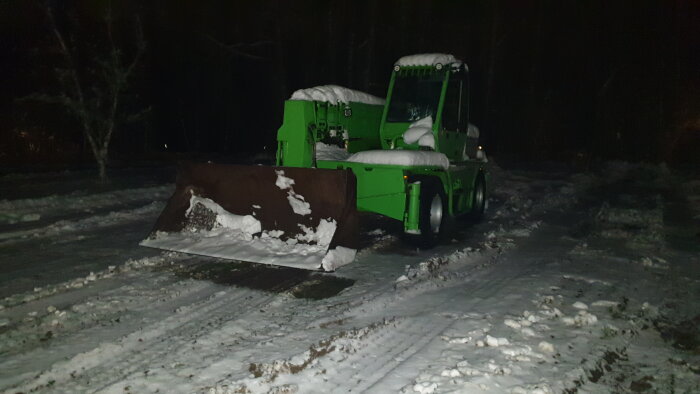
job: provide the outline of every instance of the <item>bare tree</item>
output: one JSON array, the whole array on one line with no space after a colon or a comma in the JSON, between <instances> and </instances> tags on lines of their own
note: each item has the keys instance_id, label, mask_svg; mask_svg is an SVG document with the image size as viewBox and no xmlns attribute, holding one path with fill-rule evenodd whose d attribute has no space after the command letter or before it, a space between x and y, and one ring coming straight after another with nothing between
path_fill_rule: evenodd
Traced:
<instances>
[{"instance_id":1,"label":"bare tree","mask_svg":"<svg viewBox=\"0 0 700 394\"><path fill-rule=\"evenodd\" d=\"M33 98L62 105L80 124L84 137L87 141L98 167L100 181L107 180L106 170L110 142L120 120L136 120L149 109L137 113L127 114L122 108L120 101L128 85L129 79L142 58L146 48L140 19L136 16L133 21L134 47L128 57L115 40L115 30L111 2L107 3L103 16L104 42L100 45L89 45L85 43L95 37L86 37L85 29L77 28L77 19L72 33L69 25L63 26L57 23L54 6L49 2L44 4L49 31L56 43L57 50L63 61L62 66L55 68L60 88L59 93L54 95L42 94L33 95Z\"/></svg>"}]
</instances>

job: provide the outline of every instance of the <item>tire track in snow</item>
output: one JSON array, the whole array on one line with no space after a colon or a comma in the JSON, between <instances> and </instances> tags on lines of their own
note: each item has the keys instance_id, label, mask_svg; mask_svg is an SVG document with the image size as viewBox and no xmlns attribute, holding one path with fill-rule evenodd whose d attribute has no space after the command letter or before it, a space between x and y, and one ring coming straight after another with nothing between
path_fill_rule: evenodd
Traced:
<instances>
[{"instance_id":1,"label":"tire track in snow","mask_svg":"<svg viewBox=\"0 0 700 394\"><path fill-rule=\"evenodd\" d=\"M333 392L355 392L376 391L376 385L416 354L423 350L428 344L452 325L454 320L444 317L440 317L435 320L423 320L415 319L405 330L414 332L410 335L403 337L388 333L390 337L388 341L381 341L382 350L378 353L376 348L368 346L365 353L359 356L357 361L366 361L376 353L381 356L372 358L370 362L361 362L365 366L353 375L351 380L356 382L354 388L350 390L344 388ZM343 382L337 382L340 388Z\"/></svg>"},{"instance_id":2,"label":"tire track in snow","mask_svg":"<svg viewBox=\"0 0 700 394\"><path fill-rule=\"evenodd\" d=\"M166 365L173 362L173 349L183 349L189 343L210 333L230 321L226 319L233 313L248 313L271 301L277 294L260 297L260 292L246 289L231 288L236 292L232 298L221 291L210 296L205 300L186 305L177 314L133 332L123 337L116 342L105 343L94 349L75 356L69 361L55 365L35 378L32 382L28 382L16 388L20 391L27 391L47 385L52 381L69 391L100 390L121 381L126 377L138 371L148 370L157 360ZM240 311L231 310L231 305L244 305L244 309ZM249 302L252 297L255 301Z\"/></svg>"},{"instance_id":3,"label":"tire track in snow","mask_svg":"<svg viewBox=\"0 0 700 394\"><path fill-rule=\"evenodd\" d=\"M243 292L233 299L224 299L222 304L209 309L202 321L191 320L174 330L169 331L165 339L160 339L154 344L135 354L147 356L137 358L123 357L120 362L101 369L99 377L106 378L97 382L100 390L121 392L135 380L137 385L144 373L154 369L171 376L181 378L178 370L191 370L195 368L198 372L220 356L221 348L225 344L219 341L223 335L227 341L232 340L225 331L225 326L241 321L246 322L253 315L258 314L258 310L276 299L277 294L270 294L265 297L259 297L259 291L244 289L237 289ZM234 353L245 350L245 346L266 340L264 330L258 329L250 333L250 337L240 337L243 346L228 346L228 351ZM246 305L245 309L235 311L237 318L230 320L230 305ZM192 364L192 352L196 353L195 365L182 363L186 360ZM92 384L95 371L91 371L88 377ZM115 376L113 370L119 370L119 375ZM196 307L188 305L187 310ZM256 298L256 302L247 302Z\"/></svg>"},{"instance_id":4,"label":"tire track in snow","mask_svg":"<svg viewBox=\"0 0 700 394\"><path fill-rule=\"evenodd\" d=\"M414 362L416 355L420 353L456 322L455 318L436 314L431 311L450 309L444 307L455 301L450 297L429 297L425 293L442 290L441 286L459 288L460 283L456 282L446 286L444 282L429 284L419 281L417 290L403 289L400 295L394 293L381 295L373 299L373 303L380 303L382 308L367 308L367 304L355 305L344 315L363 315L363 321L379 321L386 319L394 319L391 330L385 329L374 330L374 334L359 337L349 345L345 344L347 329L339 331L330 338L320 341L327 349L336 349L327 353L322 349L315 352L322 354L313 364L301 367L302 372L275 372L285 376L279 378L279 382L292 381L304 381L305 377L324 376L325 371L339 368L337 364L342 363L341 369L351 369L355 371L350 377L346 374L330 375L324 378L323 382L315 382L314 389L326 392L390 392L396 389L391 383L395 381L388 377L401 369L400 376L412 375L413 369L404 365ZM256 392L276 389L274 376L267 374L255 379L243 379L227 384L221 384L214 388L212 392L233 393L240 389L249 389ZM275 370L274 366L292 365L290 369L295 369L293 360L305 359L312 356L298 355L264 362L270 370ZM475 282L477 289L497 292L493 283ZM497 287L504 289L517 274L506 277L500 276ZM411 306L424 297L433 301L424 303L417 310ZM482 299L473 299L471 304L479 304ZM372 316L365 316L369 309ZM348 388L348 383L352 383L352 388Z\"/></svg>"},{"instance_id":5,"label":"tire track in snow","mask_svg":"<svg viewBox=\"0 0 700 394\"><path fill-rule=\"evenodd\" d=\"M453 300L449 297L433 304L423 304L418 310L410 312L415 316L396 314L401 319L416 319L411 325L416 331L410 335L400 339L390 338L386 342L378 341L378 346L374 347L368 346L362 353L358 353L358 364L365 366L350 379L354 385L353 391L362 392L393 392L414 381L423 366L414 356L426 348L433 348L431 342L454 326L456 319L442 316L434 316L430 318L420 315L426 312L438 310L442 311L451 310L462 312L478 310L488 301L496 298L515 283L536 274L540 269L537 264L515 269L501 269L494 272L490 263L477 270L471 264L455 272L455 277L448 277L444 282L428 283L424 280L415 283L416 288L401 289L403 294L387 305L382 305L382 309L394 312L403 308L411 311L411 305L431 291L440 292L451 288L456 291L470 294L470 298L461 299L461 304L454 307L449 307ZM511 256L527 253L538 242L530 237L517 242L516 246L502 253L492 254L484 253L479 256L478 260L492 259L507 260L506 264L517 265ZM402 378L404 384L396 386L397 380L392 375ZM570 248L561 248L561 252L565 253ZM343 387L343 381L337 381L338 386ZM336 392L346 391L347 387ZM545 227L544 232L550 231Z\"/></svg>"},{"instance_id":6,"label":"tire track in snow","mask_svg":"<svg viewBox=\"0 0 700 394\"><path fill-rule=\"evenodd\" d=\"M157 200L165 200L173 190L172 185L164 185L160 186L118 190L102 193L84 194L80 191L64 195L53 195L45 197L14 200L0 200L0 229L5 225L10 224L29 223L39 221L46 217L56 220L62 217L66 219L76 216L92 215L97 210L114 209L122 205L147 202Z\"/></svg>"},{"instance_id":7,"label":"tire track in snow","mask_svg":"<svg viewBox=\"0 0 700 394\"><path fill-rule=\"evenodd\" d=\"M100 345L96 338L115 338L127 333L136 326L145 315L165 314L182 305L183 300L207 297L217 290L214 285L203 282L192 282L183 287L183 281L175 281L157 289L144 289L137 291L129 291L130 285L113 288L102 291L93 290L78 302L71 300L72 305L63 310L69 313L62 318L57 315L49 314L37 317L42 323L21 323L6 334L9 341L14 333L19 334L20 339L27 336L28 331L36 331L35 346L31 347L31 342L21 344L23 353L0 362L0 370L14 374L32 376L36 375L37 369L48 368L54 363L69 357L73 357ZM20 310L45 310L47 305L60 305L63 294L59 293L55 300L47 299L38 301L41 307L37 308L26 304L21 305ZM50 344L52 352L47 354L46 349L39 346L42 340L38 338L50 329L54 331ZM17 384L22 379L2 377L5 383ZM55 316L60 325L55 327L50 322ZM152 280L141 284L142 288L153 284ZM3 347L3 354L7 354L8 349ZM135 305L130 305L138 300L142 303ZM13 308L6 311L13 313ZM127 281L132 278L123 278Z\"/></svg>"},{"instance_id":8,"label":"tire track in snow","mask_svg":"<svg viewBox=\"0 0 700 394\"><path fill-rule=\"evenodd\" d=\"M55 236L63 236L69 233L86 232L97 229L114 226L134 221L142 220L146 217L153 217L163 210L164 202L153 202L135 209L127 209L119 211L114 211L104 215L98 215L75 221L67 220L63 220L56 222L44 227L27 230L0 233L0 246L18 242L31 241L40 238Z\"/></svg>"}]
</instances>

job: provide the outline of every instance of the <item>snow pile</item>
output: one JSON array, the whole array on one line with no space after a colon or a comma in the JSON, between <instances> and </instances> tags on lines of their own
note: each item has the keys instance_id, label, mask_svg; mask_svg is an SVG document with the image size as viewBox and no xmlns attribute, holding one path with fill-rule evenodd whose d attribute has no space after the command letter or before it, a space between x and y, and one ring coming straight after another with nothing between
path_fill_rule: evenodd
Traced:
<instances>
[{"instance_id":1,"label":"snow pile","mask_svg":"<svg viewBox=\"0 0 700 394\"><path fill-rule=\"evenodd\" d=\"M449 169L449 160L445 154L432 151L387 150L370 150L356 153L349 157L346 161L359 163L407 166L432 166L441 167L445 169Z\"/></svg>"},{"instance_id":2,"label":"snow pile","mask_svg":"<svg viewBox=\"0 0 700 394\"><path fill-rule=\"evenodd\" d=\"M596 324L598 320L596 315L591 314L584 310L580 310L576 316L572 317L564 316L560 318L565 325L570 326L582 327Z\"/></svg>"},{"instance_id":3,"label":"snow pile","mask_svg":"<svg viewBox=\"0 0 700 394\"><path fill-rule=\"evenodd\" d=\"M214 213L216 216L215 220L218 226L233 230L237 230L249 235L261 232L261 223L251 215L247 215L243 216L230 213L214 202L210 199L197 196L192 194L190 201L190 205L186 212L186 216L191 216L195 207L199 204Z\"/></svg>"},{"instance_id":4,"label":"snow pile","mask_svg":"<svg viewBox=\"0 0 700 394\"><path fill-rule=\"evenodd\" d=\"M347 159L350 155L346 150L338 146L326 144L321 142L317 142L315 146L316 158L318 160L343 161Z\"/></svg>"},{"instance_id":5,"label":"snow pile","mask_svg":"<svg viewBox=\"0 0 700 394\"><path fill-rule=\"evenodd\" d=\"M348 248L340 246L337 246L336 248L329 250L322 260L322 266L325 271L334 271L339 267L350 263L354 260L357 252L355 249Z\"/></svg>"},{"instance_id":6,"label":"snow pile","mask_svg":"<svg viewBox=\"0 0 700 394\"><path fill-rule=\"evenodd\" d=\"M385 100L366 93L335 85L324 85L320 86L298 90L293 93L290 100L315 101L325 102L336 105L340 103L346 104L352 102L376 105L384 105Z\"/></svg>"},{"instance_id":7,"label":"snow pile","mask_svg":"<svg viewBox=\"0 0 700 394\"><path fill-rule=\"evenodd\" d=\"M287 193L288 194L287 198L291 207L296 214L302 215L307 215L311 213L310 204L306 202L303 196L294 192L292 185L295 183L293 179L286 177L283 170L275 171L277 175L276 186L283 190L289 189Z\"/></svg>"},{"instance_id":8,"label":"snow pile","mask_svg":"<svg viewBox=\"0 0 700 394\"><path fill-rule=\"evenodd\" d=\"M407 144L413 144L417 142L420 146L428 147L435 150L435 141L432 133L433 121L432 117L429 116L411 123L407 131L403 133L403 141Z\"/></svg>"},{"instance_id":9,"label":"snow pile","mask_svg":"<svg viewBox=\"0 0 700 394\"><path fill-rule=\"evenodd\" d=\"M454 63L458 66L463 63L450 54L432 53L426 54L416 54L402 57L396 61L395 65L400 67L409 66L434 66L438 64L445 65Z\"/></svg>"},{"instance_id":10,"label":"snow pile","mask_svg":"<svg viewBox=\"0 0 700 394\"><path fill-rule=\"evenodd\" d=\"M541 341L538 345L538 349L542 352L544 353L551 354L555 353L555 349L554 346L550 343L545 341Z\"/></svg>"},{"instance_id":11,"label":"snow pile","mask_svg":"<svg viewBox=\"0 0 700 394\"><path fill-rule=\"evenodd\" d=\"M439 386L435 383L429 382L419 382L421 383L416 383L413 387L413 391L418 393L425 394L430 394L434 392L438 387Z\"/></svg>"},{"instance_id":12,"label":"snow pile","mask_svg":"<svg viewBox=\"0 0 700 394\"><path fill-rule=\"evenodd\" d=\"M486 335L486 337L484 341L480 341L477 342L477 346L479 346L479 342L483 344L485 343L485 345L491 347L495 347L509 345L509 342L507 338L500 338L494 337L490 335Z\"/></svg>"}]
</instances>

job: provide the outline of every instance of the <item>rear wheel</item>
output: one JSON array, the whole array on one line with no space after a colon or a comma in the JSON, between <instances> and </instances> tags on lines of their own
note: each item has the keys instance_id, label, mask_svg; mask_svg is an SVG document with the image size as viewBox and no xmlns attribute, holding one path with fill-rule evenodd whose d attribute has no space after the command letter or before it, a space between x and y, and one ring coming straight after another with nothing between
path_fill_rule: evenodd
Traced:
<instances>
[{"instance_id":1,"label":"rear wheel","mask_svg":"<svg viewBox=\"0 0 700 394\"><path fill-rule=\"evenodd\" d=\"M406 241L412 245L425 249L432 248L449 233L449 228L450 218L447 203L447 199L441 183L439 180L431 178L420 179L421 183L419 215L419 224L420 234L406 234Z\"/></svg>"},{"instance_id":2,"label":"rear wheel","mask_svg":"<svg viewBox=\"0 0 700 394\"><path fill-rule=\"evenodd\" d=\"M476 180L472 195L472 208L469 214L469 218L476 221L480 220L483 218L486 207L486 192L485 183L483 175L479 175Z\"/></svg>"}]
</instances>

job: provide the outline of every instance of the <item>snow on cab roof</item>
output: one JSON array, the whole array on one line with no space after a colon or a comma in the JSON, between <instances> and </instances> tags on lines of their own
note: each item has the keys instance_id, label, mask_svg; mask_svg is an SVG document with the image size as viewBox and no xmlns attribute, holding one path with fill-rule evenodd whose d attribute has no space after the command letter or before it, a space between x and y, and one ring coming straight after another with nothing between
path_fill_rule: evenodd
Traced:
<instances>
[{"instance_id":1,"label":"snow on cab roof","mask_svg":"<svg viewBox=\"0 0 700 394\"><path fill-rule=\"evenodd\" d=\"M396 61L395 66L434 66L438 64L445 65L453 63L462 64L462 62L450 54L434 53L430 53L426 54L416 54L402 57Z\"/></svg>"},{"instance_id":2,"label":"snow on cab roof","mask_svg":"<svg viewBox=\"0 0 700 394\"><path fill-rule=\"evenodd\" d=\"M384 99L366 93L335 85L325 85L321 86L298 90L293 93L290 100L315 101L327 102L333 104L355 102L367 104L382 105L386 102Z\"/></svg>"}]
</instances>

